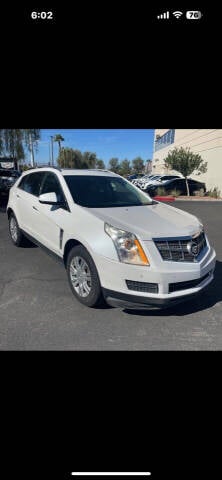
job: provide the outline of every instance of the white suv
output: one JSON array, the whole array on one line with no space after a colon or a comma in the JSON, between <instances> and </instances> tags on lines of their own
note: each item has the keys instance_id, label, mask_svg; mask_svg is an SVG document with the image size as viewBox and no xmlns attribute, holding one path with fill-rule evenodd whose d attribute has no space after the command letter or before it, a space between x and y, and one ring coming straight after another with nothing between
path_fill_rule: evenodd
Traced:
<instances>
[{"instance_id":1,"label":"white suv","mask_svg":"<svg viewBox=\"0 0 222 480\"><path fill-rule=\"evenodd\" d=\"M192 297L201 291L212 281L215 264L215 251L211 247L200 222L196 217L175 208L153 200L122 177L107 170L76 170L47 167L27 171L20 177L11 189L7 209L11 239L16 246L24 245L28 239L52 253L63 262L67 270L68 278L73 293L80 302L92 308L105 299L110 305L132 308L139 307L146 308L151 306L160 307L169 306Z\"/></svg>"}]
</instances>

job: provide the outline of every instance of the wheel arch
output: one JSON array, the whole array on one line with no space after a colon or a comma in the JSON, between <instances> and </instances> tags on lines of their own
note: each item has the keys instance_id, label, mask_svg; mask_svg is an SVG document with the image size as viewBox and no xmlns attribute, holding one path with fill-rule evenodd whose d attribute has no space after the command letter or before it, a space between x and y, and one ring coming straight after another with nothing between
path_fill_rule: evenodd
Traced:
<instances>
[{"instance_id":1,"label":"wheel arch","mask_svg":"<svg viewBox=\"0 0 222 480\"><path fill-rule=\"evenodd\" d=\"M12 212L15 216L15 214L12 208L10 206L7 210L7 215L9 220L11 214Z\"/></svg>"},{"instance_id":2,"label":"wheel arch","mask_svg":"<svg viewBox=\"0 0 222 480\"><path fill-rule=\"evenodd\" d=\"M64 250L63 259L65 267L67 266L67 261L68 255L71 249L76 246L82 246L88 251L87 247L82 243L79 241L75 239L70 239L66 242Z\"/></svg>"}]
</instances>

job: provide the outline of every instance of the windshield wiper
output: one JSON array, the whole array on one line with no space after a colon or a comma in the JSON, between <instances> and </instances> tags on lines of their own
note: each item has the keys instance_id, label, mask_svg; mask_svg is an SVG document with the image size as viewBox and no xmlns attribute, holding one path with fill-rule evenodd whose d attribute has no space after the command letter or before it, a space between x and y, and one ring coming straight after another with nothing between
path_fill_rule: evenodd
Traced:
<instances>
[{"instance_id":1,"label":"windshield wiper","mask_svg":"<svg viewBox=\"0 0 222 480\"><path fill-rule=\"evenodd\" d=\"M135 204L123 205L128 207L135 206L146 206L151 205L155 202L152 201L151 202L138 204Z\"/></svg>"}]
</instances>

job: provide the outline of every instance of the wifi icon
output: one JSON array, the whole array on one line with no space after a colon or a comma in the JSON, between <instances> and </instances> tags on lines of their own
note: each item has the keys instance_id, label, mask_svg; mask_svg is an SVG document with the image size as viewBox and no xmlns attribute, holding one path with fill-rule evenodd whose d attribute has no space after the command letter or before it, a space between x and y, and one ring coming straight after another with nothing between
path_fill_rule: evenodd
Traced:
<instances>
[{"instance_id":1,"label":"wifi icon","mask_svg":"<svg viewBox=\"0 0 222 480\"><path fill-rule=\"evenodd\" d=\"M176 11L172 13L177 19L181 17L183 13L184 12L178 11Z\"/></svg>"}]
</instances>

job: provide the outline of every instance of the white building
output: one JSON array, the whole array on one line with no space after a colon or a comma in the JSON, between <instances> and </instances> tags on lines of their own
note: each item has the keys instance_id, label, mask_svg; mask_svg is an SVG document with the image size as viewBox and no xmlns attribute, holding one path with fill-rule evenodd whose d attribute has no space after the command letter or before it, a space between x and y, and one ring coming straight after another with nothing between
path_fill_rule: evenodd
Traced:
<instances>
[{"instance_id":1,"label":"white building","mask_svg":"<svg viewBox=\"0 0 222 480\"><path fill-rule=\"evenodd\" d=\"M198 175L192 174L192 178L206 183L207 190L218 187L222 193L222 129L156 129L155 132L153 162L153 173L169 173L164 163L164 160L169 152L175 147L189 147L192 152L200 154L203 160L207 162L207 173Z\"/></svg>"}]
</instances>

